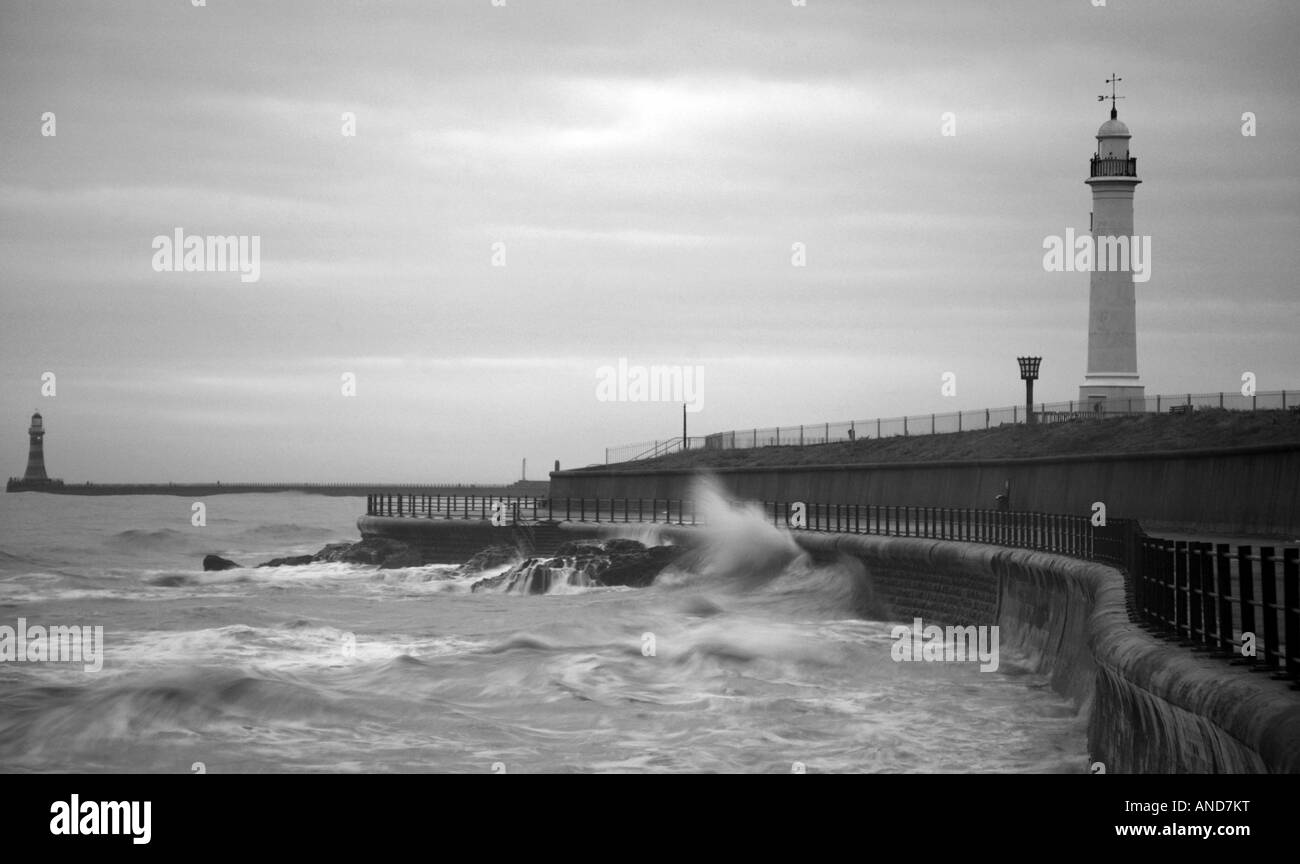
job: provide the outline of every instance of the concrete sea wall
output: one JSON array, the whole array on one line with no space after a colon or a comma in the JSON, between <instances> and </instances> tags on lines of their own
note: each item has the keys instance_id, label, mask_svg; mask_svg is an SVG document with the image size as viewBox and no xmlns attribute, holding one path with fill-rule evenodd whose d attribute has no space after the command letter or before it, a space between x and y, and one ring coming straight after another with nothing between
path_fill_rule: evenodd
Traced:
<instances>
[{"instance_id":1,"label":"concrete sea wall","mask_svg":"<svg viewBox=\"0 0 1300 864\"><path fill-rule=\"evenodd\" d=\"M816 557L852 556L866 566L876 594L888 606L891 619L909 623L916 617L938 625L998 625L1001 649L1017 653L1032 670L1048 677L1055 691L1070 699L1087 719L1089 761L1104 763L1107 773L1300 773L1300 695L1283 684L1153 637L1128 618L1123 574L1107 566L1044 553L976 544L904 538L795 532L795 540ZM361 533L399 539L445 552L448 561L460 561L487 544L515 543L524 551L547 555L567 539L636 535L637 526L564 523L517 529L470 521L361 517ZM689 545L704 538L703 528L657 526L658 539Z\"/></svg>"},{"instance_id":2,"label":"concrete sea wall","mask_svg":"<svg viewBox=\"0 0 1300 864\"><path fill-rule=\"evenodd\" d=\"M899 620L921 617L928 623L961 625L998 624L1001 647L1027 658L1030 668L1049 677L1055 691L1070 698L1087 716L1090 760L1103 763L1108 773L1300 773L1300 695L1283 684L1155 638L1128 618L1123 574L1111 567L1050 554L965 543L884 537L799 534L795 539L806 548L837 552L861 559Z\"/></svg>"},{"instance_id":3,"label":"concrete sea wall","mask_svg":"<svg viewBox=\"0 0 1300 864\"><path fill-rule=\"evenodd\" d=\"M752 500L974 508L991 508L1006 482L1010 480L1014 509L1056 513L1089 514L1094 501L1105 501L1110 516L1139 519L1147 530L1174 530L1231 535L1300 536L1300 443L1159 453L941 462L719 468L713 474L735 497ZM553 497L691 499L691 485L698 472L691 469L631 470L597 467L552 473Z\"/></svg>"}]
</instances>

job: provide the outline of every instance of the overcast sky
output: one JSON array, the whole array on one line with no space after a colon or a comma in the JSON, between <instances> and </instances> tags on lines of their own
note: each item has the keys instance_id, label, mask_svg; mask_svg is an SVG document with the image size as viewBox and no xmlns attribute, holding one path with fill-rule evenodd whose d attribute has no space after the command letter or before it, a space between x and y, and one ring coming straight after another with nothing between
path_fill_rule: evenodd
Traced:
<instances>
[{"instance_id":1,"label":"overcast sky","mask_svg":"<svg viewBox=\"0 0 1300 864\"><path fill-rule=\"evenodd\" d=\"M0 3L0 361L0 450L11 474L23 473L29 413L44 413L49 473L73 481L265 480L496 481L518 478L522 457L536 479L558 458L567 468L604 460L605 447L679 432L680 405L597 401L597 369L618 363L703 366L703 410L690 416L691 433L1008 405L1022 399L1015 355L1043 354L1040 399L1075 399L1085 366L1088 274L1043 271L1043 238L1089 227L1088 161L1110 104L1096 101L1112 71L1122 75L1120 117L1131 126L1139 170L1134 229L1152 237L1152 279L1137 286L1139 369L1148 394L1236 390L1249 370L1262 390L1300 387L1298 267L1300 227L1300 4L1286 0L979 2L636 2L537 0L375 3L222 0L114 3ZM152 238L185 233L260 236L261 279L245 284L236 273L155 273ZM56 373L56 396L41 396L42 373ZM792 267L792 243L806 244L806 267ZM957 395L940 395L944 372L957 375ZM1257 135L1242 136L1242 113L1256 114ZM944 112L955 114L956 135L941 135ZM44 113L54 113L56 136L41 135ZM343 395L343 374L355 374L356 396ZM343 113L355 114L355 136L343 135Z\"/></svg>"}]
</instances>

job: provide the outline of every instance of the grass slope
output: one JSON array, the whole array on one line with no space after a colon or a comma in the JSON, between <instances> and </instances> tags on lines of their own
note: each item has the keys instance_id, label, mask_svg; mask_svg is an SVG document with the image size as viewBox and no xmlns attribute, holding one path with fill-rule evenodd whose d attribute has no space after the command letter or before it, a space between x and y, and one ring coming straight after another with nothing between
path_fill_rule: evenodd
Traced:
<instances>
[{"instance_id":1,"label":"grass slope","mask_svg":"<svg viewBox=\"0 0 1300 864\"><path fill-rule=\"evenodd\" d=\"M647 469L753 467L838 464L847 465L883 462L933 462L1096 454L1120 454L1201 449L1284 443L1300 445L1300 411L1234 411L1210 409L1182 415L1147 414L1033 426L1007 424L992 429L933 435L901 436L806 446L777 446L739 450L694 450L653 459L591 467L600 470L643 471Z\"/></svg>"}]
</instances>

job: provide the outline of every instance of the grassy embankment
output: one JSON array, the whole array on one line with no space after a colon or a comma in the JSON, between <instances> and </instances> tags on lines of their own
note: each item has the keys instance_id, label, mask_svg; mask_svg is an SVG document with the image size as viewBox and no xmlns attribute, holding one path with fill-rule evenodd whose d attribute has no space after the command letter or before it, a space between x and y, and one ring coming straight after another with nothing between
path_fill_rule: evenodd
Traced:
<instances>
[{"instance_id":1,"label":"grassy embankment","mask_svg":"<svg viewBox=\"0 0 1300 864\"><path fill-rule=\"evenodd\" d=\"M1147 414L1031 426L1008 424L991 429L932 435L902 436L803 446L793 445L731 450L698 449L653 459L591 468L640 471L656 468L732 468L837 464L848 465L887 462L936 462L1099 454L1120 454L1221 448L1273 444L1300 444L1300 411L1235 411L1198 410L1184 415Z\"/></svg>"}]
</instances>

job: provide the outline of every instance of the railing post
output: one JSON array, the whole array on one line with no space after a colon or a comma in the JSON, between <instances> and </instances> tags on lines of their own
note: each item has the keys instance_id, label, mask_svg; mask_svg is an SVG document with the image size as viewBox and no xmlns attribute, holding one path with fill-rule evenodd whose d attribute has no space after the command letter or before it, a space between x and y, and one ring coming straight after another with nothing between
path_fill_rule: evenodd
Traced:
<instances>
[{"instance_id":1,"label":"railing post","mask_svg":"<svg viewBox=\"0 0 1300 864\"><path fill-rule=\"evenodd\" d=\"M1254 573L1253 569L1252 550L1251 545L1238 545L1237 550L1237 593L1240 599L1241 633L1255 633ZM1235 650L1235 646L1231 646L1229 650Z\"/></svg>"},{"instance_id":2,"label":"railing post","mask_svg":"<svg viewBox=\"0 0 1300 864\"><path fill-rule=\"evenodd\" d=\"M1202 625L1202 642L1207 650L1216 651L1217 621L1216 623L1217 610L1214 567L1214 547L1212 543L1198 542L1201 565Z\"/></svg>"},{"instance_id":3,"label":"railing post","mask_svg":"<svg viewBox=\"0 0 1300 864\"><path fill-rule=\"evenodd\" d=\"M1284 637L1286 647L1284 661L1285 674L1293 681L1300 680L1300 552L1300 547L1285 548L1283 554L1283 579L1285 611L1284 615L1285 625Z\"/></svg>"},{"instance_id":4,"label":"railing post","mask_svg":"<svg viewBox=\"0 0 1300 864\"><path fill-rule=\"evenodd\" d=\"M1200 645L1209 641L1205 625L1207 606L1205 568L1204 544L1198 541L1188 543L1189 565L1189 599L1192 607L1189 617L1192 628L1192 640Z\"/></svg>"},{"instance_id":5,"label":"railing post","mask_svg":"<svg viewBox=\"0 0 1300 864\"><path fill-rule=\"evenodd\" d=\"M1279 666L1278 662L1281 655L1278 649L1279 644L1277 618L1278 609L1277 600L1277 582L1275 566L1275 547L1260 547L1260 573L1264 637L1264 668L1275 671Z\"/></svg>"},{"instance_id":6,"label":"railing post","mask_svg":"<svg viewBox=\"0 0 1300 864\"><path fill-rule=\"evenodd\" d=\"M1187 625L1189 608L1187 588L1188 582L1188 541L1175 541L1174 545L1175 587L1175 632L1179 638L1185 641L1190 639L1189 629Z\"/></svg>"},{"instance_id":7,"label":"railing post","mask_svg":"<svg viewBox=\"0 0 1300 864\"><path fill-rule=\"evenodd\" d=\"M1218 603L1218 649L1223 654L1229 656L1233 653L1233 627L1231 599L1232 595L1231 574L1231 557L1229 544L1222 543L1215 546L1215 566L1217 581L1216 591Z\"/></svg>"},{"instance_id":8,"label":"railing post","mask_svg":"<svg viewBox=\"0 0 1300 864\"><path fill-rule=\"evenodd\" d=\"M1174 580L1171 567L1173 545L1171 541L1157 540L1153 551L1156 556L1156 572L1159 582L1161 598L1160 602L1162 630L1166 633L1173 632L1176 628L1176 596Z\"/></svg>"}]
</instances>

